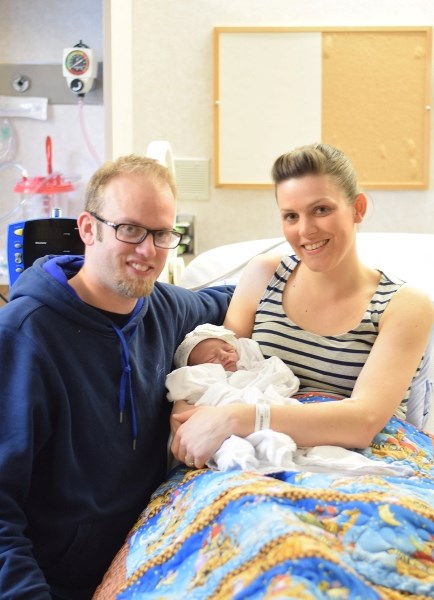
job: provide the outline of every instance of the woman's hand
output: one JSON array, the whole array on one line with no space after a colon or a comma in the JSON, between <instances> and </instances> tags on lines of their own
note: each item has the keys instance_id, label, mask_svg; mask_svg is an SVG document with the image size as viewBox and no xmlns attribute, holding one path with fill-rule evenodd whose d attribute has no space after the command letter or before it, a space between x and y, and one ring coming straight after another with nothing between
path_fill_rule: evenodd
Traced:
<instances>
[{"instance_id":1,"label":"woman's hand","mask_svg":"<svg viewBox=\"0 0 434 600\"><path fill-rule=\"evenodd\" d=\"M189 466L194 466L198 468L203 468L208 460L212 457L226 439L233 434L241 434L241 422L247 420L252 422L247 428L243 435L253 432L254 414L254 407L238 404L231 404L219 407L203 406L193 408L189 407L185 410L173 412L171 416L173 437L171 449L175 457Z\"/></svg>"}]
</instances>

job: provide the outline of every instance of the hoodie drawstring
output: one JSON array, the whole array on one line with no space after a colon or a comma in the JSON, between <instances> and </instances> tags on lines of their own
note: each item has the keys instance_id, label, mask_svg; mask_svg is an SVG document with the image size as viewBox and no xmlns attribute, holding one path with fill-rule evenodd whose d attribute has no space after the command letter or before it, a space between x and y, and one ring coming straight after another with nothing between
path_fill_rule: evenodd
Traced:
<instances>
[{"instance_id":1,"label":"hoodie drawstring","mask_svg":"<svg viewBox=\"0 0 434 600\"><path fill-rule=\"evenodd\" d=\"M119 411L120 423L122 423L125 410L127 393L128 393L131 415L131 422L133 441L133 448L135 451L137 442L138 430L136 409L132 386L131 373L132 369L129 363L129 356L128 345L124 335L118 327L114 326L114 329L120 340L122 348L122 372L119 393ZM131 333L129 340L133 336L137 328L136 326Z\"/></svg>"}]
</instances>

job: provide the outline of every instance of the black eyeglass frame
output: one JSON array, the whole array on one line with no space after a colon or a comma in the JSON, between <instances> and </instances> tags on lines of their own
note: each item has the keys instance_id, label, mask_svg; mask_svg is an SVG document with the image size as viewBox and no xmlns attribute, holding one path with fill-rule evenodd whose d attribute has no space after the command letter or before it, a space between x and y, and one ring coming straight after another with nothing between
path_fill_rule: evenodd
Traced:
<instances>
[{"instance_id":1,"label":"black eyeglass frame","mask_svg":"<svg viewBox=\"0 0 434 600\"><path fill-rule=\"evenodd\" d=\"M129 223L122 223L116 224L104 219L97 214L91 211L88 212L98 221L114 229L116 239L124 243L136 245L141 244L147 237L150 233L152 235L154 246L158 248L167 249L174 249L178 247L182 238L182 233L181 233L174 229L164 229L158 230L148 229L142 226ZM140 230L143 230L143 236L137 241L129 241L118 238L118 229L123 226L133 226ZM169 233L176 238L171 246L162 246L156 242L155 236L159 233Z\"/></svg>"}]
</instances>

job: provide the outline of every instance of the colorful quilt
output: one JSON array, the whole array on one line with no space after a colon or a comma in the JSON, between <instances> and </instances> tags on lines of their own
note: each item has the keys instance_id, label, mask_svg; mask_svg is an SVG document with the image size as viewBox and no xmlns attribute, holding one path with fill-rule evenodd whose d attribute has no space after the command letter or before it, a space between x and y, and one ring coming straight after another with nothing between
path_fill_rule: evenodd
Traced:
<instances>
[{"instance_id":1,"label":"colorful quilt","mask_svg":"<svg viewBox=\"0 0 434 600\"><path fill-rule=\"evenodd\" d=\"M265 475L242 471L221 472L178 468L156 492L134 527L94 596L94 600L172 599L324 599L396 600L407 598L423 599L434 598L434 438L397 418L392 418L383 431L376 436L369 448L360 452L371 459L405 467L405 474L380 475L376 474L352 475L331 472L289 471Z\"/></svg>"}]
</instances>

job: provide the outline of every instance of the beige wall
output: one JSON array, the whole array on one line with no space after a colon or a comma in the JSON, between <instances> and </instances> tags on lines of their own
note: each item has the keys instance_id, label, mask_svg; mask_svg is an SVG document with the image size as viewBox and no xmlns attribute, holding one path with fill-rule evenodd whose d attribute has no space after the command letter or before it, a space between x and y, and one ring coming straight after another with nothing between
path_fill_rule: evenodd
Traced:
<instances>
[{"instance_id":1,"label":"beige wall","mask_svg":"<svg viewBox=\"0 0 434 600\"><path fill-rule=\"evenodd\" d=\"M216 25L333 25L434 25L434 3L429 0L334 0L89 0L0 0L0 63L61 63L62 50L82 39L92 47L105 65L105 106L86 106L85 116L90 139L101 158L130 151L145 152L150 141L157 139L169 139L177 158L213 158L213 63L212 30ZM226 190L210 187L210 200L180 202L179 211L196 214L200 251L224 243L280 235L280 227L271 191ZM80 175L83 185L96 166L84 144L78 123L77 106L49 105L48 120L14 119L19 137L18 159L34 176L45 172L44 143L46 134L53 137L53 169ZM370 231L434 232L434 182L432 177L430 190L418 192L370 192L373 207L363 229ZM9 190L0 178L0 210L11 202ZM81 186L77 193L78 207L81 199Z\"/></svg>"},{"instance_id":2,"label":"beige wall","mask_svg":"<svg viewBox=\"0 0 434 600\"><path fill-rule=\"evenodd\" d=\"M212 37L213 27L219 25L333 25L434 25L434 4L429 0L413 0L410 4L405 0L306 0L299 2L284 0L238 0L231 2L220 2L216 0L190 0L182 2L175 0L132 0L133 112L133 150L144 153L149 142L155 139L168 139L177 158L199 157L212 159L213 145L213 56ZM273 195L270 191L217 189L211 186L209 201L180 202L179 211L195 214L198 227L198 249L202 251L217 245L242 240L280 235L280 226L275 208ZM372 208L363 228L368 231L434 232L434 196L432 185L428 191L371 191ZM375 90L372 95L375 102Z\"/></svg>"}]
</instances>

